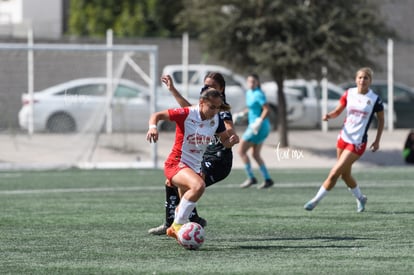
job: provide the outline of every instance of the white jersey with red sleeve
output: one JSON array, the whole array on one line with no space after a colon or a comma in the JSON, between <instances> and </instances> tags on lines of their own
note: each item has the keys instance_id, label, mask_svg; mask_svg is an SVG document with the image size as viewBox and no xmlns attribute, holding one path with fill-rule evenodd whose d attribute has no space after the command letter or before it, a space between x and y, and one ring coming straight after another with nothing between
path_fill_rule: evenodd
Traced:
<instances>
[{"instance_id":1,"label":"white jersey with red sleeve","mask_svg":"<svg viewBox=\"0 0 414 275\"><path fill-rule=\"evenodd\" d=\"M183 163L192 169L197 173L200 173L202 159L208 145L214 142L219 142L215 136L215 133L220 133L224 131L225 127L223 121L216 115L210 119L202 120L200 113L200 109L199 104L195 106L172 109L168 110L170 120L176 122L176 136L174 145L170 154L166 162L170 162Z\"/></svg>"},{"instance_id":2,"label":"white jersey with red sleeve","mask_svg":"<svg viewBox=\"0 0 414 275\"><path fill-rule=\"evenodd\" d=\"M383 103L379 96L372 91L371 89L365 94L358 93L357 88L350 88L344 93L340 99L340 104L346 107L347 115L342 129L340 135L345 142L353 144L359 144L367 142L367 132L373 116L375 112L384 111Z\"/></svg>"}]
</instances>

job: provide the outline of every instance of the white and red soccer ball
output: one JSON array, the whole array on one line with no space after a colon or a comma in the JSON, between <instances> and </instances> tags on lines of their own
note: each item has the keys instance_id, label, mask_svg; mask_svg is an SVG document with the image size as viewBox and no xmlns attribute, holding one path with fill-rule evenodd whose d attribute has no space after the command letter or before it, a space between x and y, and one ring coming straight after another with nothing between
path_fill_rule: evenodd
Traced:
<instances>
[{"instance_id":1,"label":"white and red soccer ball","mask_svg":"<svg viewBox=\"0 0 414 275\"><path fill-rule=\"evenodd\" d=\"M195 250L201 247L201 246L204 242L205 232L203 228L200 224L193 222L188 222L182 226L178 232L177 237L178 243L185 248L189 250Z\"/></svg>"}]
</instances>

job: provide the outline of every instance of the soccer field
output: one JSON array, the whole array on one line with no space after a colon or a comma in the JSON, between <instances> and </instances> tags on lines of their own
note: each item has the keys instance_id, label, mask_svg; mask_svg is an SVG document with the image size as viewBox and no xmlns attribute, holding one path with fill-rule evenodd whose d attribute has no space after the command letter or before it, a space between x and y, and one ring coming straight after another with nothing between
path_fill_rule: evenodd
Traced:
<instances>
[{"instance_id":1,"label":"soccer field","mask_svg":"<svg viewBox=\"0 0 414 275\"><path fill-rule=\"evenodd\" d=\"M305 211L302 206L313 196L328 173L328 169L289 169L271 170L276 185L268 190L242 189L238 187L245 177L243 170L234 170L227 180L208 188L198 204L198 213L208 221L205 244L198 251L188 251L179 246L176 241L165 236L149 236L147 230L162 223L164 216L164 199L163 173L159 170L112 170L90 171L73 170L40 172L0 172L0 269L2 274L414 274L414 171L411 167L385 168L355 169L354 174L362 190L368 197L366 212L356 213L356 201L341 181L312 212Z\"/></svg>"}]
</instances>

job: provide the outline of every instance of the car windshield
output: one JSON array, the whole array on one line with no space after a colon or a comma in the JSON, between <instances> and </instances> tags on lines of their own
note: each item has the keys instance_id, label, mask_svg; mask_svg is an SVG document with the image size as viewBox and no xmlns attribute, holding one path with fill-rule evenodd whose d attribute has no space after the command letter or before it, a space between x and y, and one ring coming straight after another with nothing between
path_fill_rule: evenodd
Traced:
<instances>
[{"instance_id":1,"label":"car windshield","mask_svg":"<svg viewBox=\"0 0 414 275\"><path fill-rule=\"evenodd\" d=\"M300 91L302 97L306 97L308 96L307 93L307 88L305 86L299 85L291 85L287 87Z\"/></svg>"},{"instance_id":2,"label":"car windshield","mask_svg":"<svg viewBox=\"0 0 414 275\"><path fill-rule=\"evenodd\" d=\"M115 91L114 96L118 98L131 98L136 97L142 94L141 92L135 89L123 85L119 85Z\"/></svg>"},{"instance_id":3,"label":"car windshield","mask_svg":"<svg viewBox=\"0 0 414 275\"><path fill-rule=\"evenodd\" d=\"M411 94L410 91L398 86L394 86L394 101L397 102L408 102L412 101L414 94ZM371 84L371 89L375 92L386 102L388 102L388 90L387 85L377 85L373 84L372 86Z\"/></svg>"},{"instance_id":4,"label":"car windshield","mask_svg":"<svg viewBox=\"0 0 414 275\"><path fill-rule=\"evenodd\" d=\"M105 95L106 91L106 86L103 84L91 84L87 85L83 85L66 89L55 94L58 95L72 95L81 96L79 95L86 96L101 96Z\"/></svg>"},{"instance_id":5,"label":"car windshield","mask_svg":"<svg viewBox=\"0 0 414 275\"><path fill-rule=\"evenodd\" d=\"M334 90L328 87L328 95L327 95L329 100L339 100L341 96L341 94ZM316 94L319 99L322 99L322 89L320 85L318 85L315 89Z\"/></svg>"},{"instance_id":6,"label":"car windshield","mask_svg":"<svg viewBox=\"0 0 414 275\"><path fill-rule=\"evenodd\" d=\"M200 85L199 80L199 76L198 72L193 70L189 70L188 72L189 84L192 85ZM173 77L175 80L177 85L178 84L183 84L183 73L180 71L178 71L173 73Z\"/></svg>"}]
</instances>

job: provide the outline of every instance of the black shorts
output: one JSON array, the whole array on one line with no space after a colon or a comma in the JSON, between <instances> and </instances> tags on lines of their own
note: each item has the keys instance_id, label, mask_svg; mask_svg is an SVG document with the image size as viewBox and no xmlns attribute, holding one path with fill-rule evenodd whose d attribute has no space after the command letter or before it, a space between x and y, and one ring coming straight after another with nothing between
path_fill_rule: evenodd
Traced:
<instances>
[{"instance_id":1,"label":"black shorts","mask_svg":"<svg viewBox=\"0 0 414 275\"><path fill-rule=\"evenodd\" d=\"M215 155L204 155L202 163L202 171L205 176L205 182L207 187L226 178L230 174L232 167L233 155L231 149L222 150L218 151Z\"/></svg>"}]
</instances>

